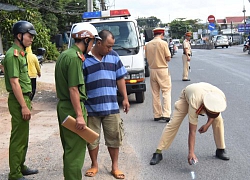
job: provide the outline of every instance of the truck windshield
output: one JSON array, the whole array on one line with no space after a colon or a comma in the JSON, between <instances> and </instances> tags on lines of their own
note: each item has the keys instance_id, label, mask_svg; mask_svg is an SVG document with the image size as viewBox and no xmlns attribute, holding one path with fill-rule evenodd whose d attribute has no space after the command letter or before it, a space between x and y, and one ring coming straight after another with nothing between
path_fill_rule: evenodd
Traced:
<instances>
[{"instance_id":1,"label":"truck windshield","mask_svg":"<svg viewBox=\"0 0 250 180\"><path fill-rule=\"evenodd\" d=\"M112 32L115 38L115 45L113 48L114 50L121 47L126 48L137 48L139 45L139 40L137 34L136 36L136 31L134 22L130 21L123 21L121 22L103 22L93 23L93 25L97 28L98 32L104 29L108 30Z\"/></svg>"}]
</instances>

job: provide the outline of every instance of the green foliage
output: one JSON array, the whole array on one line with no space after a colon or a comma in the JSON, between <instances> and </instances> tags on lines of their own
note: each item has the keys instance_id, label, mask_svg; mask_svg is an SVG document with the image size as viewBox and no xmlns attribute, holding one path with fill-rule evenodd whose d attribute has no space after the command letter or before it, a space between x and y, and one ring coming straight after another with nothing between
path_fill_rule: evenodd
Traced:
<instances>
[{"instance_id":1,"label":"green foliage","mask_svg":"<svg viewBox=\"0 0 250 180\"><path fill-rule=\"evenodd\" d=\"M169 24L170 28L170 34L172 38L181 39L187 31L196 32L199 30L197 29L203 29L204 27L204 25L198 22L202 21L199 19L195 19L185 20L185 21L182 19L175 19Z\"/></svg>"},{"instance_id":2,"label":"green foliage","mask_svg":"<svg viewBox=\"0 0 250 180\"><path fill-rule=\"evenodd\" d=\"M5 52L13 43L13 36L11 32L13 24L19 20L26 20L32 23L38 33L34 41L32 46L34 51L35 50L40 47L46 48L46 55L47 59L51 60L55 60L59 54L58 50L52 42L55 35L59 33L63 33L70 30L71 24L82 21L81 16L83 12L87 10L87 0L57 0L53 1L35 0L22 0L18 1L14 0L1 0L2 4L3 3L14 5L19 7L25 9L25 11L16 11L10 12L4 11L0 11L0 33L2 34L3 46ZM94 0L93 8L97 11L96 3ZM67 45L63 45L64 47Z\"/></svg>"},{"instance_id":3,"label":"green foliage","mask_svg":"<svg viewBox=\"0 0 250 180\"><path fill-rule=\"evenodd\" d=\"M42 47L46 49L46 57L51 60L56 60L59 53L54 45L50 41L50 35L49 37L50 30L46 28L45 24L42 20L42 18L41 14L37 10L31 9L26 8L25 12L11 12L5 13L7 12L1 11L0 14L6 18L1 20L0 28L1 32L4 32L3 36L3 40L4 50L5 52L12 45L13 41L12 27L14 23L20 20L26 20L32 23L34 26L36 30L38 35L35 38L33 42L32 49L36 49L40 47Z\"/></svg>"},{"instance_id":4,"label":"green foliage","mask_svg":"<svg viewBox=\"0 0 250 180\"><path fill-rule=\"evenodd\" d=\"M140 27L144 28L157 27L158 25L161 21L161 20L156 17L152 16L151 16L147 18L146 17L138 18L137 20L139 28Z\"/></svg>"}]
</instances>

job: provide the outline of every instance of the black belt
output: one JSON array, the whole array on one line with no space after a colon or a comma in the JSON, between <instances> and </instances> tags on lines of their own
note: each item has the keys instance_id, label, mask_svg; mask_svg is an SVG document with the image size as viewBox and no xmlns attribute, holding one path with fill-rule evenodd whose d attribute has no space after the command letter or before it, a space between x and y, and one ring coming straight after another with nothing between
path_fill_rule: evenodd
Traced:
<instances>
[{"instance_id":1,"label":"black belt","mask_svg":"<svg viewBox=\"0 0 250 180\"><path fill-rule=\"evenodd\" d=\"M60 101L72 101L69 99L60 99ZM79 101L85 103L85 100L81 100Z\"/></svg>"},{"instance_id":2,"label":"black belt","mask_svg":"<svg viewBox=\"0 0 250 180\"><path fill-rule=\"evenodd\" d=\"M21 93L25 96L31 96L33 94L30 92L26 92L28 93Z\"/></svg>"},{"instance_id":3,"label":"black belt","mask_svg":"<svg viewBox=\"0 0 250 180\"><path fill-rule=\"evenodd\" d=\"M191 56L191 54L186 54L189 56ZM182 53L185 55L186 55L184 52Z\"/></svg>"}]
</instances>

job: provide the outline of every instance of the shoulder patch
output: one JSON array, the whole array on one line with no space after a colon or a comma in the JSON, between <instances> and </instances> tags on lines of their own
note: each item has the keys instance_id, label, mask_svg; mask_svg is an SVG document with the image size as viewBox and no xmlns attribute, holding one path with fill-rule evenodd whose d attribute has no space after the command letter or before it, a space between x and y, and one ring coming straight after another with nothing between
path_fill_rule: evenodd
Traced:
<instances>
[{"instance_id":1,"label":"shoulder patch","mask_svg":"<svg viewBox=\"0 0 250 180\"><path fill-rule=\"evenodd\" d=\"M25 52L23 51L21 51L20 54L24 57L25 56Z\"/></svg>"},{"instance_id":2,"label":"shoulder patch","mask_svg":"<svg viewBox=\"0 0 250 180\"><path fill-rule=\"evenodd\" d=\"M85 59L85 58L83 54L79 54L81 53L78 51L77 52L78 57L82 60L83 63Z\"/></svg>"},{"instance_id":3,"label":"shoulder patch","mask_svg":"<svg viewBox=\"0 0 250 180\"><path fill-rule=\"evenodd\" d=\"M14 49L14 56L18 57L19 55L18 50L16 49Z\"/></svg>"}]
</instances>

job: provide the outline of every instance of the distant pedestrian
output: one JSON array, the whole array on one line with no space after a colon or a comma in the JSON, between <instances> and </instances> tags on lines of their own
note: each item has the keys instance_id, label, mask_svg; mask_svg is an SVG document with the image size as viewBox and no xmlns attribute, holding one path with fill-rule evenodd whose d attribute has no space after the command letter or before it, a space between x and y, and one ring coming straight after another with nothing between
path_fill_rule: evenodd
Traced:
<instances>
[{"instance_id":1,"label":"distant pedestrian","mask_svg":"<svg viewBox=\"0 0 250 180\"><path fill-rule=\"evenodd\" d=\"M147 43L145 47L145 55L147 59L150 69L150 78L151 90L153 98L153 105L154 121L165 120L163 121L169 122L171 113L171 89L172 87L171 78L168 66L168 62L169 62L171 58L171 54L169 50L168 44L167 42L162 40L164 37L164 33L165 29L163 28L157 28L153 30L154 35L154 39ZM163 100L163 105L161 104L161 100L160 91L161 89Z\"/></svg>"},{"instance_id":2,"label":"distant pedestrian","mask_svg":"<svg viewBox=\"0 0 250 180\"><path fill-rule=\"evenodd\" d=\"M187 87L182 90L179 100L175 102L175 107L172 118L163 131L157 148L150 162L151 166L157 164L162 160L162 150L169 148L175 137L181 124L183 121L186 115L188 115L189 123L188 149L188 162L191 166L192 163L198 162L198 158L196 157L194 148L195 146L195 140L198 122L198 115L206 114L208 118L207 122L198 129L199 133L203 133L207 132L208 128L212 125L214 138L217 149L216 150L216 157L223 160L230 160L225 151L224 130L223 118L222 118L221 114L226 108L226 98L223 92L218 88L208 83L201 82L188 85Z\"/></svg>"},{"instance_id":3,"label":"distant pedestrian","mask_svg":"<svg viewBox=\"0 0 250 180\"><path fill-rule=\"evenodd\" d=\"M112 163L112 167L111 174L118 179L124 179L125 177L124 173L118 169L118 164L119 148L122 144L124 133L123 121L120 116L119 106L117 100L117 89L118 89L123 98L122 105L124 113L128 113L130 105L129 105L126 88L125 80L124 78L127 72L120 59L120 58L116 52L112 50L115 40L113 34L107 30L102 30L99 34L102 40L97 40L95 45L91 51L91 55L87 55L83 67L88 98L85 103L88 113L88 126L100 135L102 126L105 142L105 144L108 148ZM88 144L89 153L92 163L91 168L87 170L85 176L91 177L95 176L98 171L98 163L97 158L99 150L100 136L94 143Z\"/></svg>"},{"instance_id":4,"label":"distant pedestrian","mask_svg":"<svg viewBox=\"0 0 250 180\"><path fill-rule=\"evenodd\" d=\"M26 21L17 21L13 26L12 30L14 37L14 42L11 48L6 52L5 58L3 62L5 73L4 75L6 88L9 93L8 101L8 105L9 111L11 115L11 133L9 149L9 162L10 172L8 178L10 180L26 180L25 175L37 174L38 170L29 168L24 164L28 147L29 131L29 124L31 117L31 100L30 100L32 88L31 85L31 81L28 75L28 69L25 48L32 45L33 39L36 34L37 34L34 27L30 22Z\"/></svg>"},{"instance_id":5,"label":"distant pedestrian","mask_svg":"<svg viewBox=\"0 0 250 180\"><path fill-rule=\"evenodd\" d=\"M190 32L186 32L185 35L185 40L183 42L183 53L182 57L183 65L183 76L182 81L190 81L189 77L188 79L188 75L190 68L190 62L192 54L191 46L190 41L190 37L191 39L192 33Z\"/></svg>"},{"instance_id":6,"label":"distant pedestrian","mask_svg":"<svg viewBox=\"0 0 250 180\"><path fill-rule=\"evenodd\" d=\"M27 55L28 69L28 73L31 80L32 90L32 94L31 99L32 101L36 92L36 80L37 76L40 77L41 77L41 71L37 56L34 54L33 54L31 46L27 47L26 48Z\"/></svg>"},{"instance_id":7,"label":"distant pedestrian","mask_svg":"<svg viewBox=\"0 0 250 180\"><path fill-rule=\"evenodd\" d=\"M95 40L95 38L99 38L97 31L95 27L89 23L86 22L77 24L72 31L72 37L76 43L68 49L61 53L56 63L55 70L55 75L56 91L59 101L57 105L57 111L60 133L61 141L63 148L64 153L63 156L63 171L65 180L82 180L82 169L85 157L86 147L86 141L79 136L75 133L66 128L61 125L65 118L69 115L76 119L76 129L83 131L85 130L87 122L87 112L83 102L88 98L85 91L85 86L84 79L82 71L82 64L85 59L84 55L89 52L93 45Z\"/></svg>"}]
</instances>

